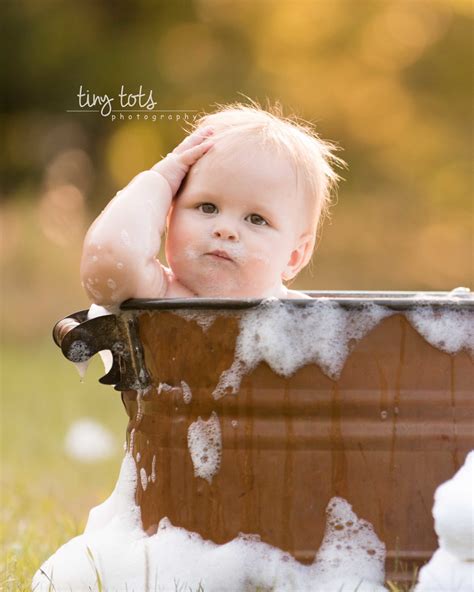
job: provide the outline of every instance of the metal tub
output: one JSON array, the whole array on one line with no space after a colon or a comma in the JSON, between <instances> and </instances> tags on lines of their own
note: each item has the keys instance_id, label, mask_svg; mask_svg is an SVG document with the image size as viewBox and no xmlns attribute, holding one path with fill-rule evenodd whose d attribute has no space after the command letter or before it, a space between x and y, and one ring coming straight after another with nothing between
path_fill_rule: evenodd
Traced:
<instances>
[{"instance_id":1,"label":"metal tub","mask_svg":"<svg viewBox=\"0 0 474 592\"><path fill-rule=\"evenodd\" d=\"M295 316L294 331L304 333L308 328L301 311L310 316L323 301L344 310L348 318L375 304L387 314L363 338L349 340L347 357L338 375L332 377L315 362L305 364L289 376L281 376L263 361L244 375L237 392L216 398L214 392L224 372L232 366L242 321L261 304L255 300L132 300L122 304L121 313L88 320L82 311L56 324L54 335L64 354L74 362L83 362L102 349L111 349L115 364L101 382L116 385L128 415L127 440L136 460L138 475L146 476L147 484L138 479L136 502L141 507L143 528L152 534L162 517L219 544L229 541L241 532L259 534L263 541L287 551L304 564L312 561L322 539L326 522L325 509L333 495L347 499L358 516L369 521L387 548L386 578L405 582L413 578L414 569L428 560L437 547L431 512L434 491L438 485L452 476L474 445L473 359L465 348L452 355L428 343L410 323L410 313L424 307L436 316L453 312L474 321L474 303L471 298L448 300L445 293L433 293L430 300L418 300L410 292L311 292L312 300L288 300L279 305ZM216 414L221 430L222 453L219 468L210 481L196 475L188 445L188 428L200 418L206 419Z\"/></svg>"}]
</instances>

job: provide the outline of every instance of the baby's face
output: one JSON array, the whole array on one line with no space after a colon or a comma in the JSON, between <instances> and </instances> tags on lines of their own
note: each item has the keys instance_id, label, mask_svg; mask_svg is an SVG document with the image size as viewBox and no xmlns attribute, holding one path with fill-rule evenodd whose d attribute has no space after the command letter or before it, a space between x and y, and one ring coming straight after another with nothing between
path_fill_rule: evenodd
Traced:
<instances>
[{"instance_id":1,"label":"baby's face","mask_svg":"<svg viewBox=\"0 0 474 592\"><path fill-rule=\"evenodd\" d=\"M264 297L280 294L283 277L302 227L302 197L296 194L296 175L287 159L256 148L225 150L225 145L216 142L213 148L192 167L170 211L166 244L166 253L169 265L179 281L198 296L207 297Z\"/></svg>"}]
</instances>

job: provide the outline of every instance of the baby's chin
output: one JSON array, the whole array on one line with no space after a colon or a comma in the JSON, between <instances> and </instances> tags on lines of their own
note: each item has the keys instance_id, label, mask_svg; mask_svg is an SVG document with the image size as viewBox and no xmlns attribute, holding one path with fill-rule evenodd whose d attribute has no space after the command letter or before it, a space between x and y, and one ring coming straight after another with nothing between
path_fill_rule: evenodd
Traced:
<instances>
[{"instance_id":1,"label":"baby's chin","mask_svg":"<svg viewBox=\"0 0 474 592\"><path fill-rule=\"evenodd\" d=\"M186 277L180 278L178 275L178 280L195 294L199 297L208 298L261 298L271 296L277 296L278 287L274 287L264 286L259 283L250 281L244 281L236 275L228 274L204 274L200 277L193 274L192 277Z\"/></svg>"}]
</instances>

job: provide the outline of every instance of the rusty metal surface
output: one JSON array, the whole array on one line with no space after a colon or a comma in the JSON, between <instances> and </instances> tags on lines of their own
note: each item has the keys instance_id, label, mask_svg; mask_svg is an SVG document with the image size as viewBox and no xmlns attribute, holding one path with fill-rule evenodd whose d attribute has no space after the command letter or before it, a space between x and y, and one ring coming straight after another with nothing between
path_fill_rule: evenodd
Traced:
<instances>
[{"instance_id":1,"label":"rusty metal surface","mask_svg":"<svg viewBox=\"0 0 474 592\"><path fill-rule=\"evenodd\" d=\"M122 306L125 312L108 325L89 325L86 341L97 351L108 348L95 342L98 332L109 332L108 343L120 343L124 350L132 344L136 351L124 366L124 351L114 352L114 366L133 368L116 380L129 416L128 440L133 432L133 454L140 453L137 470L144 469L149 476L153 465L157 477L144 489L138 480L136 499L141 508L144 528L151 532L165 515L175 524L221 544L243 532L260 534L262 540L292 553L299 561L311 562L321 542L325 524L325 508L331 496L345 497L358 515L372 523L377 534L387 547L387 576L401 581L412 577L414 567L426 561L437 547L431 512L435 488L454 474L474 445L473 361L465 351L451 356L429 345L408 323L402 311L421 305L474 311L473 301L443 302L446 293L439 293L439 301L415 301L410 293L330 293L347 308L356 308L369 299L400 312L383 320L354 347L338 380L331 380L314 364L306 365L289 378L278 376L263 362L243 379L239 393L216 400L211 396L222 372L232 366L240 316L260 301L229 301L217 308L234 310L230 316L219 315L205 333L196 322L177 315L167 309L215 310L219 301L199 299L187 300L129 301ZM221 467L211 483L195 477L187 442L187 427L200 416L206 420L215 410L221 423L223 451ZM140 386L153 385L143 397L138 415L136 378L140 364L146 372ZM185 381L192 390L192 402L185 404L180 381ZM63 338L62 349L68 358L67 340L92 320L78 326ZM312 306L311 300L286 301L287 306ZM124 326L122 317L134 320L135 336ZM155 388L162 382L175 388L158 395Z\"/></svg>"},{"instance_id":2,"label":"rusty metal surface","mask_svg":"<svg viewBox=\"0 0 474 592\"><path fill-rule=\"evenodd\" d=\"M387 574L400 579L429 558L437 546L431 513L434 491L439 484L452 476L474 444L473 364L466 352L453 357L428 345L401 314L385 319L358 344L350 356L338 381L328 379L315 364L304 367L290 378L279 377L263 362L243 380L239 394L215 401L211 395L222 371L231 366L238 329L236 319L221 317L204 334L198 325L168 312L157 312L140 316L140 333L148 369L154 385L164 382L177 388L159 395L152 391L143 398L143 418L137 422L136 392L124 392L124 401L130 417L129 433L134 430L134 450L142 456L137 465L149 474L154 462L157 479L144 490L139 484L136 499L141 508L144 527L152 529L166 515L173 523L222 544L243 532L260 534L262 540L292 553L303 562L311 561L322 540L325 523L325 508L331 496L342 496L352 504L356 514L372 523L378 536L388 546ZM214 410L219 416L223 439L222 465L211 483L195 477L187 443L187 428L200 416L207 419ZM182 379L190 386L194 397L189 405L184 403L180 387Z\"/></svg>"}]
</instances>

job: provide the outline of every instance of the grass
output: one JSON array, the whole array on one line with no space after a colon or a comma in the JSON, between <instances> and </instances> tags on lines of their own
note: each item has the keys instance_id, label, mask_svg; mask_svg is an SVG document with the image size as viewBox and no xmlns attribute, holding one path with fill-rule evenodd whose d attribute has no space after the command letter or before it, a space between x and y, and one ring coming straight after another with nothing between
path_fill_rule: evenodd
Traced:
<instances>
[{"instance_id":1,"label":"grass","mask_svg":"<svg viewBox=\"0 0 474 592\"><path fill-rule=\"evenodd\" d=\"M110 495L117 478L123 454L121 447L124 437L127 419L119 394L110 387L100 385L97 380L103 373L100 360L93 360L83 385L73 365L64 358L52 341L46 340L42 342L9 344L3 348L2 405L2 457L0 515L0 541L1 547L0 590L7 592L21 592L30 590L32 576L44 561L61 545L83 531L89 510ZM101 463L85 464L70 459L64 454L63 441L68 428L73 421L84 416L94 418L109 428L117 439L117 453L115 457ZM408 592L411 586L388 585L390 592ZM177 590L188 590L184 584L178 584ZM199 592L206 592L200 587Z\"/></svg>"},{"instance_id":2,"label":"grass","mask_svg":"<svg viewBox=\"0 0 474 592\"><path fill-rule=\"evenodd\" d=\"M1 549L0 590L11 592L30 590L32 576L39 567L60 545L83 531L89 510L110 495L117 477L123 453L121 447L124 437L127 418L118 393L111 388L99 384L96 379L103 374L100 360L93 360L84 384L80 383L77 371L62 355L52 340L35 343L3 346L2 399L2 430L1 434L2 454L0 520L1 525L0 538ZM63 452L63 441L68 428L73 421L82 416L94 418L108 427L117 439L117 455L109 460L88 465L69 459Z\"/></svg>"}]
</instances>

